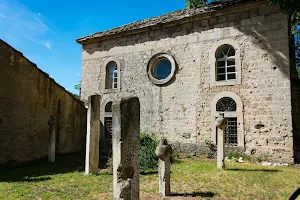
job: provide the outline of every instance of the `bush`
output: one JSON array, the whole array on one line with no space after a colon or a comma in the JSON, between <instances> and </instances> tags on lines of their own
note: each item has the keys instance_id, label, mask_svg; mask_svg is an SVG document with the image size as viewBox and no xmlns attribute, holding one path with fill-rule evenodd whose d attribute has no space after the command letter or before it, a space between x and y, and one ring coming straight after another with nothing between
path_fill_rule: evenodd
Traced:
<instances>
[{"instance_id":1,"label":"bush","mask_svg":"<svg viewBox=\"0 0 300 200\"><path fill-rule=\"evenodd\" d=\"M238 152L228 152L227 157L229 159L235 159L233 158L238 159L241 157L245 157L244 156L242 153Z\"/></svg>"},{"instance_id":2,"label":"bush","mask_svg":"<svg viewBox=\"0 0 300 200\"><path fill-rule=\"evenodd\" d=\"M140 163L141 171L143 171L154 170L158 168L158 158L155 153L155 151L158 145L158 141L157 137L153 134L146 133L142 133L140 137Z\"/></svg>"},{"instance_id":3,"label":"bush","mask_svg":"<svg viewBox=\"0 0 300 200\"><path fill-rule=\"evenodd\" d=\"M170 162L173 164L174 163L180 162L179 161L180 156L178 151L173 145L172 148L172 153L170 158Z\"/></svg>"},{"instance_id":4,"label":"bush","mask_svg":"<svg viewBox=\"0 0 300 200\"><path fill-rule=\"evenodd\" d=\"M107 161L106 165L106 169L108 172L108 173L112 174L113 172L113 159L111 156Z\"/></svg>"},{"instance_id":5,"label":"bush","mask_svg":"<svg viewBox=\"0 0 300 200\"><path fill-rule=\"evenodd\" d=\"M206 158L213 158L216 154L217 150L217 146L211 141L207 139L205 139L205 144L208 149L208 150L205 154Z\"/></svg>"}]
</instances>

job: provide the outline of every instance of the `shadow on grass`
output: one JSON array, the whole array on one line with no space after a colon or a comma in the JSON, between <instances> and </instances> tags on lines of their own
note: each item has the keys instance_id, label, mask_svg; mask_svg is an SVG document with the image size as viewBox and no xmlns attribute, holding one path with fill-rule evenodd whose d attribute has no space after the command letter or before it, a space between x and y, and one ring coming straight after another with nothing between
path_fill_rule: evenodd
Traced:
<instances>
[{"instance_id":1,"label":"shadow on grass","mask_svg":"<svg viewBox=\"0 0 300 200\"><path fill-rule=\"evenodd\" d=\"M49 163L47 159L43 159L35 161L30 162L22 165L13 167L5 168L4 167L0 168L0 182L33 182L46 181L51 179L48 175L60 174L77 171L84 171L84 153L75 153L63 155L56 156L56 163Z\"/></svg>"},{"instance_id":2,"label":"shadow on grass","mask_svg":"<svg viewBox=\"0 0 300 200\"><path fill-rule=\"evenodd\" d=\"M270 173L274 172L273 173L277 172L281 172L280 170L272 169L250 169L236 168L229 168L231 169L227 169L225 170L232 171L246 171L261 172L272 172Z\"/></svg>"},{"instance_id":3,"label":"shadow on grass","mask_svg":"<svg viewBox=\"0 0 300 200\"><path fill-rule=\"evenodd\" d=\"M195 192L191 193L173 193L168 196L177 196L192 197L214 197L215 195L215 193L211 192Z\"/></svg>"},{"instance_id":4,"label":"shadow on grass","mask_svg":"<svg viewBox=\"0 0 300 200\"><path fill-rule=\"evenodd\" d=\"M158 174L158 171L156 170L152 170L148 171L141 171L140 174L143 175L147 175Z\"/></svg>"},{"instance_id":5,"label":"shadow on grass","mask_svg":"<svg viewBox=\"0 0 300 200\"><path fill-rule=\"evenodd\" d=\"M41 182L49 180L51 180L51 178L47 176L48 177L25 177L20 181L25 182Z\"/></svg>"}]
</instances>

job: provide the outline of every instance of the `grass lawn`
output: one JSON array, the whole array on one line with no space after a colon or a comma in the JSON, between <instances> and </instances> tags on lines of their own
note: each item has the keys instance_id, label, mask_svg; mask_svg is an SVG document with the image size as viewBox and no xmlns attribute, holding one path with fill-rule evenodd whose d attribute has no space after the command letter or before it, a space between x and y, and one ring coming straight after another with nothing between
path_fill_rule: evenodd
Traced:
<instances>
[{"instance_id":1,"label":"grass lawn","mask_svg":"<svg viewBox=\"0 0 300 200\"><path fill-rule=\"evenodd\" d=\"M171 186L172 196L165 199L277 199L288 199L291 194L300 186L300 169L291 166L279 167L266 167L248 163L236 163L232 161L226 163L228 169L224 170L216 170L216 160L211 160L195 158L188 158L172 165ZM0 184L0 199L92 199L112 199L112 175L106 174L83 176L84 156L77 154L72 155L66 155L57 157L57 162L53 164L49 164L44 160L39 161L26 165L11 169L1 169ZM156 172L148 175L141 175L141 199L159 199L158 190L158 176Z\"/></svg>"}]
</instances>

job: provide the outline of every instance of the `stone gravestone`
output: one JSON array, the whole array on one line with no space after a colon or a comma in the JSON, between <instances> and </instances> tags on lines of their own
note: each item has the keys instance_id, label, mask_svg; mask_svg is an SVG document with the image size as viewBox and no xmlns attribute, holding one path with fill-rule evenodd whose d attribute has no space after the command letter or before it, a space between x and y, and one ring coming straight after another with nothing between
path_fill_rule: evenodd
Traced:
<instances>
[{"instance_id":1,"label":"stone gravestone","mask_svg":"<svg viewBox=\"0 0 300 200\"><path fill-rule=\"evenodd\" d=\"M139 200L139 184L140 162L140 105L138 97L131 97L114 102L112 107L113 125L112 141L113 143L113 176L114 196L114 200Z\"/></svg>"},{"instance_id":2,"label":"stone gravestone","mask_svg":"<svg viewBox=\"0 0 300 200\"><path fill-rule=\"evenodd\" d=\"M53 115L51 115L48 121L49 129L49 134L48 151L48 161L52 163L55 162L55 154L56 138L55 121L55 119Z\"/></svg>"},{"instance_id":3,"label":"stone gravestone","mask_svg":"<svg viewBox=\"0 0 300 200\"><path fill-rule=\"evenodd\" d=\"M164 138L163 137L160 141L160 143L156 150L156 154L159 158L158 164L159 182L159 192L162 196L166 196L170 195L170 176L171 168L170 157L172 153L172 149L170 145L168 144L166 139Z\"/></svg>"},{"instance_id":4,"label":"stone gravestone","mask_svg":"<svg viewBox=\"0 0 300 200\"><path fill-rule=\"evenodd\" d=\"M224 144L225 136L224 132L227 124L227 120L228 119L224 118L224 113L220 113L216 120L215 125L216 123L217 131L217 168L219 169L223 169L225 168L224 155Z\"/></svg>"},{"instance_id":5,"label":"stone gravestone","mask_svg":"<svg viewBox=\"0 0 300 200\"><path fill-rule=\"evenodd\" d=\"M88 102L87 123L87 128L86 147L86 151L85 170L85 174L97 174L98 170L99 158L99 148L100 126L100 103L101 99L100 95L93 95L89 97Z\"/></svg>"}]
</instances>

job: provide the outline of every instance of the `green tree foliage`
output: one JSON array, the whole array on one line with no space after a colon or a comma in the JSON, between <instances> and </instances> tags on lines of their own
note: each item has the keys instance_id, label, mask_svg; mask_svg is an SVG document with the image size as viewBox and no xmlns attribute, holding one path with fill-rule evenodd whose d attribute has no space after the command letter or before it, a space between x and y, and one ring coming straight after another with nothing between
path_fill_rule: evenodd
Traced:
<instances>
[{"instance_id":1,"label":"green tree foliage","mask_svg":"<svg viewBox=\"0 0 300 200\"><path fill-rule=\"evenodd\" d=\"M205 6L207 4L207 0L185 0L186 6L188 8L199 8Z\"/></svg>"},{"instance_id":2,"label":"green tree foliage","mask_svg":"<svg viewBox=\"0 0 300 200\"><path fill-rule=\"evenodd\" d=\"M296 27L300 25L300 1L298 0L269 0L271 4L276 5L274 4L279 4L282 9L286 11L290 15L290 19L291 33L294 34L300 34L296 32L299 31L299 26L298 28Z\"/></svg>"}]
</instances>

